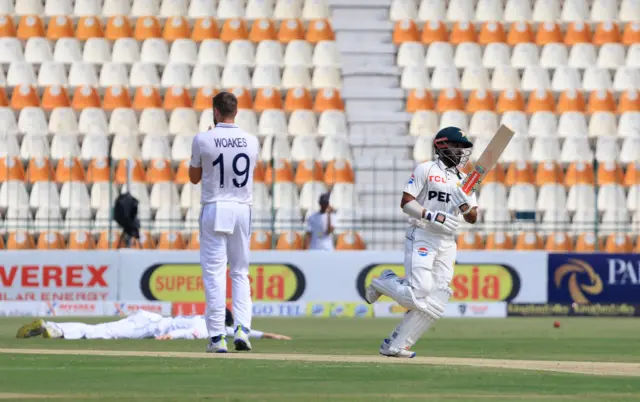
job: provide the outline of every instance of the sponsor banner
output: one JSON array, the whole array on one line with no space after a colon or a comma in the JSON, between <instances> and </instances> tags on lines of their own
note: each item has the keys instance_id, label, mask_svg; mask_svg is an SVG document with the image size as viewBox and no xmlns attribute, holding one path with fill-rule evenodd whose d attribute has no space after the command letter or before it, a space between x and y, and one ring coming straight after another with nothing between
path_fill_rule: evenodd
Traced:
<instances>
[{"instance_id":1,"label":"sponsor banner","mask_svg":"<svg viewBox=\"0 0 640 402\"><path fill-rule=\"evenodd\" d=\"M185 316L204 315L206 310L206 305L202 301L197 303L172 303L172 316Z\"/></svg>"},{"instance_id":2,"label":"sponsor banner","mask_svg":"<svg viewBox=\"0 0 640 402\"><path fill-rule=\"evenodd\" d=\"M7 301L3 302L0 302L0 317L40 317L46 315L47 307L45 303L41 302Z\"/></svg>"},{"instance_id":3,"label":"sponsor banner","mask_svg":"<svg viewBox=\"0 0 640 402\"><path fill-rule=\"evenodd\" d=\"M445 318L503 318L507 316L507 303L503 302L492 302L488 303L450 303L445 306ZM406 309L394 302L378 302L373 305L374 317L401 317L406 313Z\"/></svg>"},{"instance_id":4,"label":"sponsor banner","mask_svg":"<svg viewBox=\"0 0 640 402\"><path fill-rule=\"evenodd\" d=\"M636 317L640 316L640 304L580 304L574 303L572 304L509 304L507 308L507 315L510 317L540 317L563 316L580 316L603 317Z\"/></svg>"},{"instance_id":5,"label":"sponsor banner","mask_svg":"<svg viewBox=\"0 0 640 402\"><path fill-rule=\"evenodd\" d=\"M104 315L113 316L127 316L142 310L151 312L165 316L170 316L172 313L172 307L171 303L165 302L153 302L149 301L133 302L120 302L116 301L114 302L104 302Z\"/></svg>"},{"instance_id":6,"label":"sponsor banner","mask_svg":"<svg viewBox=\"0 0 640 402\"><path fill-rule=\"evenodd\" d=\"M64 302L55 301L51 302L42 302L46 307L44 316L67 316L78 317L101 316L105 316L104 302Z\"/></svg>"},{"instance_id":7,"label":"sponsor banner","mask_svg":"<svg viewBox=\"0 0 640 402\"><path fill-rule=\"evenodd\" d=\"M360 303L346 302L316 302L316 303L307 303L306 315L314 317L346 317L350 318L357 317L373 317L373 306L364 302Z\"/></svg>"},{"instance_id":8,"label":"sponsor banner","mask_svg":"<svg viewBox=\"0 0 640 402\"><path fill-rule=\"evenodd\" d=\"M404 252L377 252L373 251L329 253L318 251L288 252L266 251L251 253L250 273L252 297L255 303L274 302L288 302L329 303L338 301L348 303L364 303L364 288L385 269L392 269L399 275L404 275ZM547 301L547 253L543 252L459 252L452 285L453 293L452 302L465 302L484 303L502 301L522 303L543 303ZM119 298L127 300L148 300L181 303L204 302L198 252L182 251L159 251L151 253L132 250L123 250L118 252L121 270ZM231 280L227 277L227 301L231 294Z\"/></svg>"},{"instance_id":9,"label":"sponsor banner","mask_svg":"<svg viewBox=\"0 0 640 402\"><path fill-rule=\"evenodd\" d=\"M254 317L301 317L306 315L307 302L281 302L279 303L253 303L252 312Z\"/></svg>"},{"instance_id":10,"label":"sponsor banner","mask_svg":"<svg viewBox=\"0 0 640 402\"><path fill-rule=\"evenodd\" d=\"M640 303L640 254L597 254L548 254L548 302L569 304L573 303L582 304L635 304Z\"/></svg>"},{"instance_id":11,"label":"sponsor banner","mask_svg":"<svg viewBox=\"0 0 640 402\"><path fill-rule=\"evenodd\" d=\"M0 261L0 302L13 301L76 302L86 302L118 299L118 259L116 253L105 251L80 252L54 251L39 252L35 251L13 251L1 253Z\"/></svg>"}]
</instances>

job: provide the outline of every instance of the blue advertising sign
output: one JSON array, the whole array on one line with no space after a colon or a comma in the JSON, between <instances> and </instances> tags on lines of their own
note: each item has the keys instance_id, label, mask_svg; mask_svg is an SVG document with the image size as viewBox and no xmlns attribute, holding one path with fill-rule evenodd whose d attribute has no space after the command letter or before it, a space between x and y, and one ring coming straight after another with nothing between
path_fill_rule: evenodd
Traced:
<instances>
[{"instance_id":1,"label":"blue advertising sign","mask_svg":"<svg viewBox=\"0 0 640 402\"><path fill-rule=\"evenodd\" d=\"M549 254L548 267L548 303L629 303L640 302L640 254Z\"/></svg>"}]
</instances>

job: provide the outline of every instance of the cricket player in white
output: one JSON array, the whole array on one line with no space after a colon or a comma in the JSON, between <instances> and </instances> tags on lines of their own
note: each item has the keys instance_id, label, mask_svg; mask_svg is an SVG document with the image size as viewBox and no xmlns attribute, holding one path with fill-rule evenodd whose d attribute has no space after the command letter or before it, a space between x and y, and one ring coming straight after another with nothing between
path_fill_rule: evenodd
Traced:
<instances>
[{"instance_id":1,"label":"cricket player in white","mask_svg":"<svg viewBox=\"0 0 640 402\"><path fill-rule=\"evenodd\" d=\"M194 137L189 172L190 180L194 185L202 181L201 201L202 207L200 219L200 256L207 309L205 314L210 340L207 351L213 353L227 353L225 324L226 272L228 262L232 284L232 303L235 316L235 330L234 343L236 350L251 350L249 339L252 307L249 278L249 257L253 176L259 152L259 144L256 137L243 131L233 123L237 112L237 99L232 93L222 92L213 97L215 127Z\"/></svg>"},{"instance_id":2,"label":"cricket player in white","mask_svg":"<svg viewBox=\"0 0 640 402\"><path fill-rule=\"evenodd\" d=\"M392 270L385 270L366 290L366 300L372 304L383 294L393 299L408 310L402 321L381 345L380 354L387 356L411 358L416 354L409 350L434 322L444 315L445 306L452 292L450 288L456 255L456 232L460 214L468 222L474 224L477 219L477 201L474 193L470 196L463 192L460 185L465 176L459 170L468 160L473 145L459 128L447 127L439 131L434 140L434 147L437 157L434 161L425 162L417 166L405 187L400 206L409 217L409 226L406 232L404 267L406 274L405 278L400 278Z\"/></svg>"},{"instance_id":3,"label":"cricket player in white","mask_svg":"<svg viewBox=\"0 0 640 402\"><path fill-rule=\"evenodd\" d=\"M53 322L40 319L23 326L18 330L17 338L29 338L41 335L48 339L65 339L69 340L86 339L100 339L104 340L121 339L143 339L154 338L158 340L187 339L205 339L209 337L206 323L203 316L188 316L164 317L155 313L144 311L139 311L121 320L93 325L77 322ZM261 339L291 340L288 336L252 330L250 334L250 338ZM234 331L234 327L226 326L226 333L232 337Z\"/></svg>"}]
</instances>

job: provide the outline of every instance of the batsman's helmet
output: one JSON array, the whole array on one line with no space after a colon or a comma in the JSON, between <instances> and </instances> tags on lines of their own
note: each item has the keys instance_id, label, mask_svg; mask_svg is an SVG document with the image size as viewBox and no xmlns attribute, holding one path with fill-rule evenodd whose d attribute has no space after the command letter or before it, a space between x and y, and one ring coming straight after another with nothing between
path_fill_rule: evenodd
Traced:
<instances>
[{"instance_id":1,"label":"batsman's helmet","mask_svg":"<svg viewBox=\"0 0 640 402\"><path fill-rule=\"evenodd\" d=\"M450 161L453 166L464 167L469 158L473 144L462 130L456 127L445 127L438 131L434 139L434 148L435 152L441 159Z\"/></svg>"}]
</instances>

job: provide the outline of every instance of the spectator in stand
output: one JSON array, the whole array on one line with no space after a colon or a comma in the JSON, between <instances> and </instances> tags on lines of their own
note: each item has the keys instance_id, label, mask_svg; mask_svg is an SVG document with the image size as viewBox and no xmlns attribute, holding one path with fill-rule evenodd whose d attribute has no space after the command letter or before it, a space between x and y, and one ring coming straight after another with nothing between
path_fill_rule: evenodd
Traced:
<instances>
[{"instance_id":1,"label":"spectator in stand","mask_svg":"<svg viewBox=\"0 0 640 402\"><path fill-rule=\"evenodd\" d=\"M305 239L305 248L311 250L324 250L329 251L334 249L333 239L332 235L334 230L332 223L332 217L333 209L330 205L329 200L330 196L328 192L320 196L319 201L320 210L314 213L308 218L307 225L307 233Z\"/></svg>"}]
</instances>

